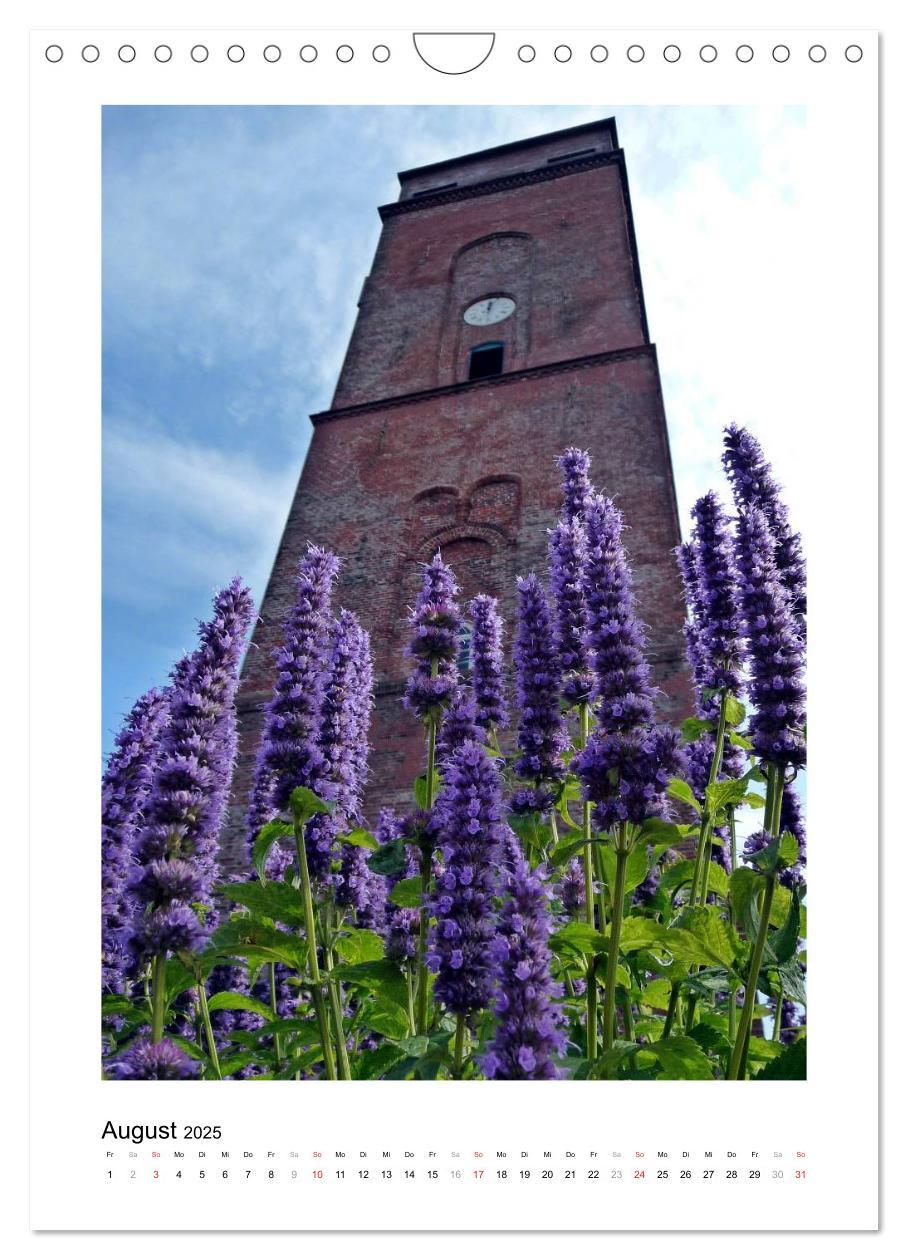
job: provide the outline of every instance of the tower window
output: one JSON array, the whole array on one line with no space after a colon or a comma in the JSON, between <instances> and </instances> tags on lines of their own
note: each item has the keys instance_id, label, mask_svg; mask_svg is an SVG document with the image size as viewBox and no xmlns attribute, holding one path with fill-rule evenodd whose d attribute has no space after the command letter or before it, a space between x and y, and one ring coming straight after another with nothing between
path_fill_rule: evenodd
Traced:
<instances>
[{"instance_id":1,"label":"tower window","mask_svg":"<svg viewBox=\"0 0 908 1260\"><path fill-rule=\"evenodd\" d=\"M475 346L470 350L468 372L468 380L476 380L500 374L503 369L503 358L504 346L502 342L489 342Z\"/></svg>"}]
</instances>

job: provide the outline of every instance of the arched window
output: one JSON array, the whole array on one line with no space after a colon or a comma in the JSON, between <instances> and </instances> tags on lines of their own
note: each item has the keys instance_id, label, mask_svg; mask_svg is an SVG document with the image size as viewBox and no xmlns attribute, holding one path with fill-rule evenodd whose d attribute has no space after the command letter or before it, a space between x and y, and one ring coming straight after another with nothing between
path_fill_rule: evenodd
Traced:
<instances>
[{"instance_id":1,"label":"arched window","mask_svg":"<svg viewBox=\"0 0 908 1260\"><path fill-rule=\"evenodd\" d=\"M503 369L503 361L504 345L502 341L483 343L474 347L469 351L468 374L468 381L476 380L500 374Z\"/></svg>"}]
</instances>

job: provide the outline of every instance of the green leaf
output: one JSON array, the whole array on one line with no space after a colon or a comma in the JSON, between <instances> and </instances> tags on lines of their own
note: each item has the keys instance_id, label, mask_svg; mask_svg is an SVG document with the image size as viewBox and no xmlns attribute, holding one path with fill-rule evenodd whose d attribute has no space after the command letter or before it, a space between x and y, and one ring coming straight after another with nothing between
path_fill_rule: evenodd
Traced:
<instances>
[{"instance_id":1,"label":"green leaf","mask_svg":"<svg viewBox=\"0 0 908 1260\"><path fill-rule=\"evenodd\" d=\"M342 980L348 984L354 985L406 1009L408 1000L407 984L397 965L388 959L340 965L333 969L331 976Z\"/></svg>"},{"instance_id":2,"label":"green leaf","mask_svg":"<svg viewBox=\"0 0 908 1260\"><path fill-rule=\"evenodd\" d=\"M671 982L667 979L660 978L649 982L645 987L640 996L640 1001L645 1005L653 1009L666 1010L670 1001L671 987Z\"/></svg>"},{"instance_id":3,"label":"green leaf","mask_svg":"<svg viewBox=\"0 0 908 1260\"><path fill-rule=\"evenodd\" d=\"M749 774L738 779L718 781L707 785L706 792L706 806L708 811L714 818L722 815L729 806L741 804L746 794L750 780Z\"/></svg>"},{"instance_id":4,"label":"green leaf","mask_svg":"<svg viewBox=\"0 0 908 1260\"><path fill-rule=\"evenodd\" d=\"M679 921L679 927L694 936L714 964L732 967L736 959L737 938L730 924L722 918L716 909L709 907L698 907L685 910Z\"/></svg>"},{"instance_id":5,"label":"green leaf","mask_svg":"<svg viewBox=\"0 0 908 1260\"><path fill-rule=\"evenodd\" d=\"M768 942L772 955L779 963L784 963L795 956L797 951L800 928L800 904L797 887L792 892L791 901L788 915L785 922L779 930L770 934Z\"/></svg>"},{"instance_id":6,"label":"green leaf","mask_svg":"<svg viewBox=\"0 0 908 1260\"><path fill-rule=\"evenodd\" d=\"M566 950L574 950L580 953L592 955L607 952L609 943L608 937L601 934L587 924L575 920L561 927L549 940L550 948L558 954Z\"/></svg>"},{"instance_id":7,"label":"green leaf","mask_svg":"<svg viewBox=\"0 0 908 1260\"><path fill-rule=\"evenodd\" d=\"M378 998L362 1010L362 1022L371 1029L392 1040L406 1036L410 1027L408 1014L399 1004Z\"/></svg>"},{"instance_id":8,"label":"green leaf","mask_svg":"<svg viewBox=\"0 0 908 1260\"><path fill-rule=\"evenodd\" d=\"M751 940L755 940L758 932L759 914L759 899L765 886L765 880L749 866L740 866L732 874L729 881L729 889L734 919Z\"/></svg>"},{"instance_id":9,"label":"green leaf","mask_svg":"<svg viewBox=\"0 0 908 1260\"><path fill-rule=\"evenodd\" d=\"M730 744L748 751L753 750L753 744L752 740L736 731L730 730L726 730L726 736Z\"/></svg>"},{"instance_id":10,"label":"green leaf","mask_svg":"<svg viewBox=\"0 0 908 1260\"><path fill-rule=\"evenodd\" d=\"M367 864L370 870L379 875L391 876L400 875L407 869L408 859L405 841L401 838L397 838L373 852L367 860Z\"/></svg>"},{"instance_id":11,"label":"green leaf","mask_svg":"<svg viewBox=\"0 0 908 1260\"><path fill-rule=\"evenodd\" d=\"M560 842L551 853L548 860L548 866L553 869L559 867L582 851L589 842L582 837L576 838L576 832L571 836Z\"/></svg>"},{"instance_id":12,"label":"green leaf","mask_svg":"<svg viewBox=\"0 0 908 1260\"><path fill-rule=\"evenodd\" d=\"M712 1062L693 1038L682 1036L672 1036L652 1043L645 1048L645 1052L654 1054L661 1065L663 1079L704 1080L716 1079L717 1065Z\"/></svg>"},{"instance_id":13,"label":"green leaf","mask_svg":"<svg viewBox=\"0 0 908 1260\"><path fill-rule=\"evenodd\" d=\"M581 789L577 781L565 780L562 785L555 803L557 809L566 826L576 831L579 826L571 816L568 807L570 801L581 801Z\"/></svg>"},{"instance_id":14,"label":"green leaf","mask_svg":"<svg viewBox=\"0 0 908 1260\"><path fill-rule=\"evenodd\" d=\"M704 1051L715 1053L721 1057L727 1057L731 1049L731 1045L726 1034L718 1028L705 1022L698 1022L691 1031L690 1036Z\"/></svg>"},{"instance_id":15,"label":"green leaf","mask_svg":"<svg viewBox=\"0 0 908 1260\"><path fill-rule=\"evenodd\" d=\"M373 1080L380 1077L393 1066L407 1056L399 1045L388 1042L375 1049L364 1051L358 1055L353 1066L353 1075L355 1080Z\"/></svg>"},{"instance_id":16,"label":"green leaf","mask_svg":"<svg viewBox=\"0 0 908 1260\"><path fill-rule=\"evenodd\" d=\"M430 1045L430 1041L428 1037L424 1035L402 1038L397 1044L406 1055L414 1057L422 1057L429 1051Z\"/></svg>"},{"instance_id":17,"label":"green leaf","mask_svg":"<svg viewBox=\"0 0 908 1260\"><path fill-rule=\"evenodd\" d=\"M692 881L695 866L695 862L691 859L684 859L671 864L664 872L661 879L661 887L668 892L673 892ZM708 891L712 892L724 897L728 890L728 877L723 869L715 862L710 861L708 872Z\"/></svg>"},{"instance_id":18,"label":"green leaf","mask_svg":"<svg viewBox=\"0 0 908 1260\"><path fill-rule=\"evenodd\" d=\"M381 960L384 956L384 945L381 938L373 931L365 929L350 928L344 928L345 933L336 940L334 947L337 954L347 962L352 964Z\"/></svg>"},{"instance_id":19,"label":"green leaf","mask_svg":"<svg viewBox=\"0 0 908 1260\"><path fill-rule=\"evenodd\" d=\"M804 979L797 958L793 957L787 960L775 969L785 993L797 1003L806 1006L807 1002L807 995L804 983Z\"/></svg>"},{"instance_id":20,"label":"green leaf","mask_svg":"<svg viewBox=\"0 0 908 1260\"><path fill-rule=\"evenodd\" d=\"M632 986L632 983L629 971L625 966L620 963L616 965L616 982L618 987L630 990ZM603 955L598 958L596 968L596 976L603 985L606 982L608 961L607 956Z\"/></svg>"},{"instance_id":21,"label":"green leaf","mask_svg":"<svg viewBox=\"0 0 908 1260\"><path fill-rule=\"evenodd\" d=\"M257 918L267 918L279 923L305 927L305 917L299 889L281 881L251 881L243 883L230 883L217 885L215 892L245 907Z\"/></svg>"},{"instance_id":22,"label":"green leaf","mask_svg":"<svg viewBox=\"0 0 908 1260\"><path fill-rule=\"evenodd\" d=\"M688 784L679 778L672 778L669 783L666 790L669 796L690 806L697 814L701 814L701 808L692 790Z\"/></svg>"},{"instance_id":23,"label":"green leaf","mask_svg":"<svg viewBox=\"0 0 908 1260\"><path fill-rule=\"evenodd\" d=\"M318 1022L314 1019L291 1018L275 1019L269 1010L269 1021L255 1032L258 1038L270 1037L276 1035L286 1035L305 1034L305 1036L297 1038L297 1042L314 1043L318 1037Z\"/></svg>"},{"instance_id":24,"label":"green leaf","mask_svg":"<svg viewBox=\"0 0 908 1260\"><path fill-rule=\"evenodd\" d=\"M761 1081L796 1080L807 1080L807 1037L801 1037L785 1048L783 1052L752 1079Z\"/></svg>"},{"instance_id":25,"label":"green leaf","mask_svg":"<svg viewBox=\"0 0 908 1260\"><path fill-rule=\"evenodd\" d=\"M428 809L427 780L427 776L423 775L416 778L413 787L414 798L419 809L424 810ZM436 769L433 774L433 791L432 796L433 802L437 797L440 786L440 777Z\"/></svg>"},{"instance_id":26,"label":"green leaf","mask_svg":"<svg viewBox=\"0 0 908 1260\"><path fill-rule=\"evenodd\" d=\"M210 940L209 947L213 953L220 957L245 957L254 962L279 962L307 976L308 956L306 944L303 939L245 916L237 916L218 927Z\"/></svg>"},{"instance_id":27,"label":"green leaf","mask_svg":"<svg viewBox=\"0 0 908 1260\"><path fill-rule=\"evenodd\" d=\"M664 942L665 934L669 930L654 920L639 916L628 916L623 919L621 929L621 948L624 953L630 952L643 948L660 947Z\"/></svg>"},{"instance_id":28,"label":"green leaf","mask_svg":"<svg viewBox=\"0 0 908 1260\"><path fill-rule=\"evenodd\" d=\"M617 1079L619 1068L634 1056L642 1047L635 1042L615 1041L611 1049L589 1067L589 1079Z\"/></svg>"},{"instance_id":29,"label":"green leaf","mask_svg":"<svg viewBox=\"0 0 908 1260\"><path fill-rule=\"evenodd\" d=\"M322 799L307 787L297 787L291 792L289 804L291 812L296 823L300 825L316 814L327 814L333 810L335 802Z\"/></svg>"},{"instance_id":30,"label":"green leaf","mask_svg":"<svg viewBox=\"0 0 908 1260\"><path fill-rule=\"evenodd\" d=\"M695 742L703 733L716 731L716 722L712 720L689 717L682 722L680 729L681 737L684 743Z\"/></svg>"},{"instance_id":31,"label":"green leaf","mask_svg":"<svg viewBox=\"0 0 908 1260\"><path fill-rule=\"evenodd\" d=\"M724 711L726 726L734 727L738 726L746 718L746 710L744 705L733 694L728 694L725 699Z\"/></svg>"},{"instance_id":32,"label":"green leaf","mask_svg":"<svg viewBox=\"0 0 908 1260\"><path fill-rule=\"evenodd\" d=\"M783 866L789 866L793 865L798 861L799 853L799 848L797 838L789 831L784 831L780 837L779 850L779 860Z\"/></svg>"},{"instance_id":33,"label":"green leaf","mask_svg":"<svg viewBox=\"0 0 908 1260\"><path fill-rule=\"evenodd\" d=\"M165 974L165 1003L168 1007L177 996L196 986L197 982L195 975L177 957L172 957L167 960Z\"/></svg>"},{"instance_id":34,"label":"green leaf","mask_svg":"<svg viewBox=\"0 0 908 1260\"><path fill-rule=\"evenodd\" d=\"M225 1059L221 1059L219 1064L221 1072L221 1076L225 1079L231 1076L244 1067L250 1064L261 1064L263 1061L262 1054L249 1051Z\"/></svg>"},{"instance_id":35,"label":"green leaf","mask_svg":"<svg viewBox=\"0 0 908 1260\"><path fill-rule=\"evenodd\" d=\"M264 866L269 853L274 844L280 839L294 834L292 826L288 823L281 820L275 820L268 823L260 829L253 843L252 850L252 860L253 866L260 878L264 879Z\"/></svg>"},{"instance_id":36,"label":"green leaf","mask_svg":"<svg viewBox=\"0 0 908 1260\"><path fill-rule=\"evenodd\" d=\"M243 1010L259 1015L267 1022L273 1020L273 1013L269 1007L262 1002L250 996L235 992L221 991L208 998L208 1007L210 1012L225 1010Z\"/></svg>"},{"instance_id":37,"label":"green leaf","mask_svg":"<svg viewBox=\"0 0 908 1260\"><path fill-rule=\"evenodd\" d=\"M668 822L662 819L653 817L645 820L640 826L638 832L639 840L657 848L663 845L667 847L678 846L698 831L697 827L681 824Z\"/></svg>"},{"instance_id":38,"label":"green leaf","mask_svg":"<svg viewBox=\"0 0 908 1260\"><path fill-rule=\"evenodd\" d=\"M341 843L364 848L375 851L379 848L379 842L373 834L364 828L354 828L353 830L340 836L339 839Z\"/></svg>"},{"instance_id":39,"label":"green leaf","mask_svg":"<svg viewBox=\"0 0 908 1260\"><path fill-rule=\"evenodd\" d=\"M419 875L398 881L390 892L389 899L391 903L397 906L408 908L419 908L422 902L422 879Z\"/></svg>"},{"instance_id":40,"label":"green leaf","mask_svg":"<svg viewBox=\"0 0 908 1260\"><path fill-rule=\"evenodd\" d=\"M168 1031L166 1035L168 1040L179 1046L188 1056L194 1060L208 1064L210 1059L207 1054L201 1050L199 1046L189 1039Z\"/></svg>"}]
</instances>

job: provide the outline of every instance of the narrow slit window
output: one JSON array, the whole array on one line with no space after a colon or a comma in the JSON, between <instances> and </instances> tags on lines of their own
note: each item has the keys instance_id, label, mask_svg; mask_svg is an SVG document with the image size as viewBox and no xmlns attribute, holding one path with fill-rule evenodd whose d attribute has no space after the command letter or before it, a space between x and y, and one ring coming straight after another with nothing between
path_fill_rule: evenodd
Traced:
<instances>
[{"instance_id":1,"label":"narrow slit window","mask_svg":"<svg viewBox=\"0 0 908 1260\"><path fill-rule=\"evenodd\" d=\"M503 370L503 359L504 347L503 342L488 342L473 347L470 351L468 369L468 380L476 380L501 374Z\"/></svg>"},{"instance_id":2,"label":"narrow slit window","mask_svg":"<svg viewBox=\"0 0 908 1260\"><path fill-rule=\"evenodd\" d=\"M465 620L461 625L458 635L458 643L457 666L461 674L467 675L471 672L472 662L472 634L473 630L472 623Z\"/></svg>"}]
</instances>

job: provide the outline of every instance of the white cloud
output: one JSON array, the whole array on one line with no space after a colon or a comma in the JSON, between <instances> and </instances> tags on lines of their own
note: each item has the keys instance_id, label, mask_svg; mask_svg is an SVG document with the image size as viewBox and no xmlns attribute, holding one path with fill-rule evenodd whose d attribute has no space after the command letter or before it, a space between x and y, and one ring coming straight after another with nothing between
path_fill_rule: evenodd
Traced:
<instances>
[{"instance_id":1,"label":"white cloud","mask_svg":"<svg viewBox=\"0 0 908 1260\"><path fill-rule=\"evenodd\" d=\"M104 448L105 472L105 571L108 597L137 609L156 608L188 591L228 581L239 571L259 596L294 492L297 468L270 472L245 455L178 440L163 431L114 417L106 425Z\"/></svg>"}]
</instances>

